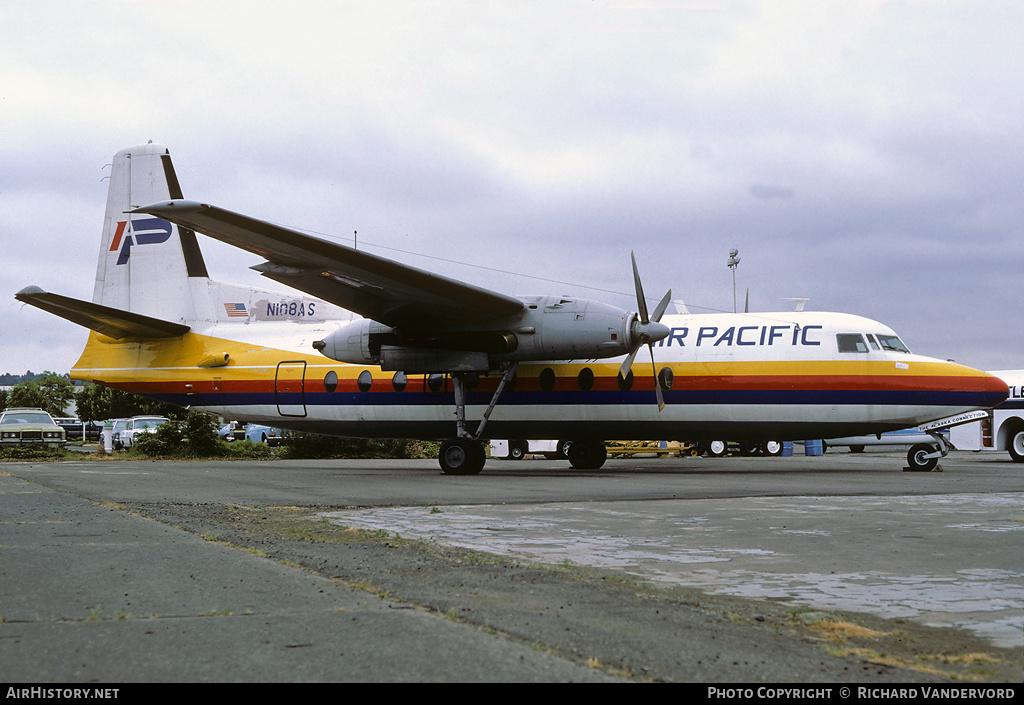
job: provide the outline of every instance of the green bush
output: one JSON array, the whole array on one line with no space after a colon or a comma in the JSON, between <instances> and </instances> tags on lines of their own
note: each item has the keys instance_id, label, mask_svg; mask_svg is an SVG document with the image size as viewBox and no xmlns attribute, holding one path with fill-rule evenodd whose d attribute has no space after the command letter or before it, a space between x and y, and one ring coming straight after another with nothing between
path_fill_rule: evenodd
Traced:
<instances>
[{"instance_id":1,"label":"green bush","mask_svg":"<svg viewBox=\"0 0 1024 705\"><path fill-rule=\"evenodd\" d=\"M372 439L339 437L308 433L294 435L280 450L279 456L286 459L367 459L436 457L436 447L432 456L429 442L414 441L405 439Z\"/></svg>"},{"instance_id":2,"label":"green bush","mask_svg":"<svg viewBox=\"0 0 1024 705\"><path fill-rule=\"evenodd\" d=\"M40 444L31 444L27 445L13 446L0 448L0 460L64 460L67 456L67 452L63 447L47 446Z\"/></svg>"},{"instance_id":3,"label":"green bush","mask_svg":"<svg viewBox=\"0 0 1024 705\"><path fill-rule=\"evenodd\" d=\"M226 454L223 443L218 439L216 422L209 416L198 412L189 412L184 419L170 419L157 428L155 432L137 435L133 440L129 454L145 457L184 457L188 458L211 457L220 457Z\"/></svg>"},{"instance_id":4,"label":"green bush","mask_svg":"<svg viewBox=\"0 0 1024 705\"><path fill-rule=\"evenodd\" d=\"M154 458L224 458L238 460L261 460L274 458L291 459L331 459L433 458L437 456L438 446L436 442L399 439L375 439L347 438L308 433L302 433L289 437L285 445L274 449L265 444L248 441L224 442L217 437L218 426L210 416L197 412L189 412L183 419L171 418L152 433L138 435L128 453L132 456Z\"/></svg>"},{"instance_id":5,"label":"green bush","mask_svg":"<svg viewBox=\"0 0 1024 705\"><path fill-rule=\"evenodd\" d=\"M263 443L256 443L247 439L233 442L220 442L224 457L233 460L261 460L274 459L278 456L274 449Z\"/></svg>"}]
</instances>

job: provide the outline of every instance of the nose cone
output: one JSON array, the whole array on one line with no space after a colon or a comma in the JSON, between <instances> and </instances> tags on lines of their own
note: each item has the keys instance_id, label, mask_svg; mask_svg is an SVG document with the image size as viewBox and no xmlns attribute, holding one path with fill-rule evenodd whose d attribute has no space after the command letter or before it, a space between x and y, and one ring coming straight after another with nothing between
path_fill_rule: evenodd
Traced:
<instances>
[{"instance_id":1,"label":"nose cone","mask_svg":"<svg viewBox=\"0 0 1024 705\"><path fill-rule=\"evenodd\" d=\"M1006 382L998 376L959 364L948 362L943 364L943 375L935 379L936 387L945 389L950 401L958 404L962 410L987 409L997 406L1009 396L1009 388Z\"/></svg>"},{"instance_id":2,"label":"nose cone","mask_svg":"<svg viewBox=\"0 0 1024 705\"><path fill-rule=\"evenodd\" d=\"M988 408L993 407L1004 401L1009 395L1009 388L1006 382L998 376L987 373L980 373L980 376L971 391L975 391L978 396L984 402L979 404L982 408Z\"/></svg>"}]
</instances>

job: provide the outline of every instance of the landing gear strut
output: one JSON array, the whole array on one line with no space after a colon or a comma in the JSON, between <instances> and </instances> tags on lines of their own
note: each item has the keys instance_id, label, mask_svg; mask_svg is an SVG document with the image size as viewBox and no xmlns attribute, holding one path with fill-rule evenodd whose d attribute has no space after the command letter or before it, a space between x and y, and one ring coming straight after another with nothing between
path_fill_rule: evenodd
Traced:
<instances>
[{"instance_id":1,"label":"landing gear strut","mask_svg":"<svg viewBox=\"0 0 1024 705\"><path fill-rule=\"evenodd\" d=\"M457 436L444 442L441 447L438 459L443 473L450 475L475 475L481 472L486 460L485 450L479 439L503 389L515 374L518 363L514 361L504 373L480 422L475 433L471 434L467 429L465 413L467 372L456 372L451 375L454 387L456 424Z\"/></svg>"}]
</instances>

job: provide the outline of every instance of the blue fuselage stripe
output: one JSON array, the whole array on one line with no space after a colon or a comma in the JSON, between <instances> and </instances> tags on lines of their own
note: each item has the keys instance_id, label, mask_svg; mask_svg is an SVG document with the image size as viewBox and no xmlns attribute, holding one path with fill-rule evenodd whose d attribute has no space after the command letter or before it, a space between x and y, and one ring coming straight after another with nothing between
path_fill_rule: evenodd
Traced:
<instances>
[{"instance_id":1,"label":"blue fuselage stripe","mask_svg":"<svg viewBox=\"0 0 1024 705\"><path fill-rule=\"evenodd\" d=\"M663 392L665 403L671 405L809 405L936 406L989 407L1001 400L1003 396L986 392L969 391L859 390L671 390ZM271 392L236 393L158 394L145 396L181 406L232 406L304 404L308 407L359 406L454 406L454 393L426 394L421 392L311 393L276 394ZM654 396L654 389L622 391L540 391L506 392L500 398L499 405L600 406L648 404ZM491 392L470 392L467 396L467 405L487 405L491 399Z\"/></svg>"}]
</instances>

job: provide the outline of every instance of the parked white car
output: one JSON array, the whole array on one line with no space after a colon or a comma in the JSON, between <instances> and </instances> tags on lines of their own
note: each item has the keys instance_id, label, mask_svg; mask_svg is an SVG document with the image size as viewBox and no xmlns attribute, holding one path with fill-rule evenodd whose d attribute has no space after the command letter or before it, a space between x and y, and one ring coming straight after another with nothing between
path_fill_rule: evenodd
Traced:
<instances>
[{"instance_id":1,"label":"parked white car","mask_svg":"<svg viewBox=\"0 0 1024 705\"><path fill-rule=\"evenodd\" d=\"M123 428L119 432L115 423L114 448L127 449L131 447L140 434L150 433L154 433L159 426L168 421L167 417L155 416L136 416L126 420Z\"/></svg>"}]
</instances>

